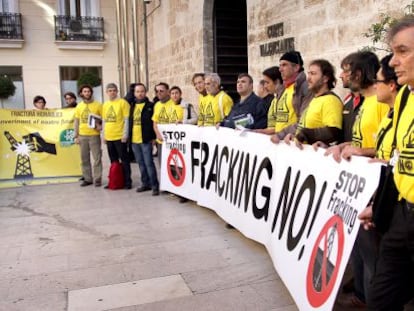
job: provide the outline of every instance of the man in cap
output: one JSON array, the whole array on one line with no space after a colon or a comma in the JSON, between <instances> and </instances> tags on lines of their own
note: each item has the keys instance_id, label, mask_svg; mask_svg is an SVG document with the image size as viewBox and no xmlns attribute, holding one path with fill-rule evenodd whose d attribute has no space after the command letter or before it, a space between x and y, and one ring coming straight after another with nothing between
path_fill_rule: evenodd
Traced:
<instances>
[{"instance_id":1,"label":"man in cap","mask_svg":"<svg viewBox=\"0 0 414 311\"><path fill-rule=\"evenodd\" d=\"M303 111L305 110L312 98L312 93L308 91L308 87L305 72L304 74L303 61L300 52L296 51L289 51L282 55L280 59L279 68L283 81L283 90L278 97L275 109L275 124L272 139L273 142L277 143L287 135L290 133L294 134Z\"/></svg>"}]
</instances>

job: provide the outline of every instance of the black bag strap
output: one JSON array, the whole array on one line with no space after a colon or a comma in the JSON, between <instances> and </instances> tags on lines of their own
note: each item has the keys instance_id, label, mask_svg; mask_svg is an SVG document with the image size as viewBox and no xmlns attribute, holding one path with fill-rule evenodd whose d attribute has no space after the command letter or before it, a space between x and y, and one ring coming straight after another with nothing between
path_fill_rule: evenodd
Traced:
<instances>
[{"instance_id":1,"label":"black bag strap","mask_svg":"<svg viewBox=\"0 0 414 311\"><path fill-rule=\"evenodd\" d=\"M191 103L188 103L187 108L187 120L191 119L192 116L191 113L192 106Z\"/></svg>"},{"instance_id":2,"label":"black bag strap","mask_svg":"<svg viewBox=\"0 0 414 311\"><path fill-rule=\"evenodd\" d=\"M408 100L409 94L410 96L411 91L407 85L403 91L401 98L397 119L394 132L394 136L392 146L392 153L396 146L396 140L398 125L401 115L405 107Z\"/></svg>"},{"instance_id":3,"label":"black bag strap","mask_svg":"<svg viewBox=\"0 0 414 311\"><path fill-rule=\"evenodd\" d=\"M391 129L393 124L392 120L392 116L388 116L388 118L391 118L390 122L388 124L384 129L384 130L380 132L376 144L376 150L379 150L380 147L384 138L390 129Z\"/></svg>"}]
</instances>

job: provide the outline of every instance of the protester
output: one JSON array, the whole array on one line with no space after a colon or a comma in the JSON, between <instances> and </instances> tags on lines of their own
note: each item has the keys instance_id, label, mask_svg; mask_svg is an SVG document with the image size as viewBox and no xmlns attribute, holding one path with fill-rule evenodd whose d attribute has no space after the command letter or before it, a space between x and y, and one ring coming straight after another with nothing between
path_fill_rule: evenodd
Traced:
<instances>
[{"instance_id":1,"label":"protester","mask_svg":"<svg viewBox=\"0 0 414 311\"><path fill-rule=\"evenodd\" d=\"M262 97L264 107L266 112L267 113L274 98L275 97L273 93L270 93L266 87L266 80L263 79L259 81L259 82L257 90L257 97L258 95L261 99Z\"/></svg>"},{"instance_id":2,"label":"protester","mask_svg":"<svg viewBox=\"0 0 414 311\"><path fill-rule=\"evenodd\" d=\"M396 132L396 147L390 163L395 163L394 172L394 179L399 195L399 200L393 207L393 216L388 230L382 237L374 274L371 281L367 303L369 310L403 310L405 304L414 298L414 187L412 159L414 148L412 137L414 137L413 117L414 111L414 95L409 91L407 101L402 103L402 96L406 88L414 89L414 16L406 16L393 24L389 31L388 36L393 55L389 63L394 69L398 78L397 82L401 85L405 85L398 94L394 105L393 126L392 133ZM372 209L368 208L358 215L366 229L372 227ZM405 109L399 108L405 104Z\"/></svg>"},{"instance_id":3,"label":"protester","mask_svg":"<svg viewBox=\"0 0 414 311\"><path fill-rule=\"evenodd\" d=\"M47 108L45 108L46 104L46 101L44 97L39 95L36 95L33 100L33 104L36 110L42 110Z\"/></svg>"},{"instance_id":4,"label":"protester","mask_svg":"<svg viewBox=\"0 0 414 311\"><path fill-rule=\"evenodd\" d=\"M257 131L261 133L272 135L272 141L277 143L287 135L290 133L294 134L296 132L297 124L303 112L306 108L312 98L312 93L308 91L308 87L303 67L303 61L300 52L296 51L289 51L281 56L279 66L279 70L283 80L283 89L280 93L280 96L274 99L268 113L268 125L267 129ZM275 121L272 128L272 117Z\"/></svg>"},{"instance_id":5,"label":"protester","mask_svg":"<svg viewBox=\"0 0 414 311\"><path fill-rule=\"evenodd\" d=\"M374 53L364 51L354 53L349 56L350 72L349 81L351 89L357 91L361 94L361 107L352 127L352 141L343 143L327 149L326 154L332 154L335 160L339 161L344 158L349 160L352 155L364 155L363 148L375 148L375 138L381 121L390 108L386 104L378 102L376 94L375 85L376 74L380 67L378 58ZM367 291L372 275L375 263L378 241L378 236L359 230L358 234L351 257L351 261L354 279L354 284L353 293L347 296L338 299L338 303L346 307L359 308L364 308L366 305Z\"/></svg>"},{"instance_id":6,"label":"protester","mask_svg":"<svg viewBox=\"0 0 414 311\"><path fill-rule=\"evenodd\" d=\"M313 93L313 98L303 113L298 126L296 133L286 135L284 139L287 143L295 138L299 145L304 143L311 144L321 140L324 144L329 145L338 143L342 135L341 131L342 123L342 113L343 105L339 97L331 91L336 85L335 71L333 66L327 61L322 59L318 59L311 62L309 66L307 82L309 87L309 91Z\"/></svg>"},{"instance_id":7,"label":"protester","mask_svg":"<svg viewBox=\"0 0 414 311\"><path fill-rule=\"evenodd\" d=\"M266 130L261 132L268 134L274 134L274 130L276 119L276 108L278 100L282 94L284 89L283 84L283 80L278 66L274 66L266 69L262 72L263 79L264 83L264 87L271 96L268 96L265 105L267 113L267 126Z\"/></svg>"},{"instance_id":8,"label":"protester","mask_svg":"<svg viewBox=\"0 0 414 311\"><path fill-rule=\"evenodd\" d=\"M131 189L132 187L130 160L128 153L127 146L129 127L129 113L130 107L127 101L118 97L118 89L117 85L113 83L109 83L106 87L106 93L109 99L104 103L102 112L103 124L103 133L104 141L107 146L108 153L111 163L121 161L124 180L124 189Z\"/></svg>"},{"instance_id":9,"label":"protester","mask_svg":"<svg viewBox=\"0 0 414 311\"><path fill-rule=\"evenodd\" d=\"M341 62L341 68L342 70L340 76L342 83L343 88L351 90L345 97L343 101L344 103L342 119L343 120L342 127L342 137L341 142L347 142L352 141L352 128L357 115L358 115L362 102L358 89L353 88L350 82L351 69L351 65L352 59L355 53L352 53L344 58Z\"/></svg>"},{"instance_id":10,"label":"protester","mask_svg":"<svg viewBox=\"0 0 414 311\"><path fill-rule=\"evenodd\" d=\"M136 83L134 89L135 101L131 103L130 112L130 134L132 146L136 161L139 166L141 177L141 185L135 190L138 192L142 192L152 190L152 195L159 195L159 184L157 174L152 155L152 142L156 136L154 131L152 118L154 110L154 104L146 97L147 90L144 84L140 83Z\"/></svg>"},{"instance_id":11,"label":"protester","mask_svg":"<svg viewBox=\"0 0 414 311\"><path fill-rule=\"evenodd\" d=\"M183 119L178 121L177 122L177 123L188 124L196 124L198 119L197 113L196 112L192 104L187 102L186 101L182 99L182 90L177 86L173 86L170 90L170 96L176 105L180 105L183 109Z\"/></svg>"},{"instance_id":12,"label":"protester","mask_svg":"<svg viewBox=\"0 0 414 311\"><path fill-rule=\"evenodd\" d=\"M66 105L64 108L75 108L77 105L76 99L77 101L76 95L72 92L66 92L64 95L64 97Z\"/></svg>"},{"instance_id":13,"label":"protester","mask_svg":"<svg viewBox=\"0 0 414 311\"><path fill-rule=\"evenodd\" d=\"M96 187L100 187L102 183L102 164L101 160L102 156L100 132L102 128L101 118L102 112L102 104L94 100L93 95L93 88L89 85L82 85L79 89L79 95L83 100L76 106L74 120L75 143L80 145L81 164L83 180L80 186L83 187L91 185L94 181ZM92 173L90 157L91 153L93 158L93 176Z\"/></svg>"},{"instance_id":14,"label":"protester","mask_svg":"<svg viewBox=\"0 0 414 311\"><path fill-rule=\"evenodd\" d=\"M158 124L165 124L176 123L182 121L184 112L183 108L175 103L170 97L169 90L169 86L166 82L161 82L156 85L155 89L159 100L155 105L154 109L154 113L152 117L153 125L157 140L157 147L159 160L159 164L161 164L162 149L163 137L158 127Z\"/></svg>"},{"instance_id":15,"label":"protester","mask_svg":"<svg viewBox=\"0 0 414 311\"><path fill-rule=\"evenodd\" d=\"M237 91L240 96L240 100L234 104L230 112L220 124L221 126L233 128L241 127L251 129L258 129L266 127L266 112L263 104L263 100L253 92L253 78L247 73L238 74L237 83Z\"/></svg>"},{"instance_id":16,"label":"protester","mask_svg":"<svg viewBox=\"0 0 414 311\"><path fill-rule=\"evenodd\" d=\"M210 95L207 92L205 86L205 74L203 73L195 73L192 78L192 82L195 89L199 94L198 103L198 107L200 111L200 107L205 106L209 100ZM197 123L199 122L198 120Z\"/></svg>"},{"instance_id":17,"label":"protester","mask_svg":"<svg viewBox=\"0 0 414 311\"><path fill-rule=\"evenodd\" d=\"M353 155L363 155L363 148L375 148L375 139L379 125L390 109L386 104L377 101L375 86L376 75L380 67L378 58L374 53L366 51L353 53L352 57L350 71L351 69L350 82L351 88L358 91L361 95L361 107L352 127L352 141L343 143L337 146L328 149L327 154L332 154L334 158L338 161L342 158L348 159Z\"/></svg>"},{"instance_id":18,"label":"protester","mask_svg":"<svg viewBox=\"0 0 414 311\"><path fill-rule=\"evenodd\" d=\"M205 87L207 92L209 96L207 101L203 101L201 106L199 107L199 111L198 126L215 126L221 122L229 113L233 105L233 101L229 95L220 89L221 81L220 76L216 73L209 73L205 75Z\"/></svg>"}]
</instances>

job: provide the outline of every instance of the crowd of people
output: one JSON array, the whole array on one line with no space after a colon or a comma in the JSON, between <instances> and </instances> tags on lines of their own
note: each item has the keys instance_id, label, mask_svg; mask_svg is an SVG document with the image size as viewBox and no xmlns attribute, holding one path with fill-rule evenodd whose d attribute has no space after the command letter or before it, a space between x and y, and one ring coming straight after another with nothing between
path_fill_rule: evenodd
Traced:
<instances>
[{"instance_id":1,"label":"crowd of people","mask_svg":"<svg viewBox=\"0 0 414 311\"><path fill-rule=\"evenodd\" d=\"M122 163L125 189L132 189L129 149L131 149L139 166L141 182L136 192L152 191L152 195L159 195L159 180L153 157L153 144L156 143L160 160L163 137L158 128L159 124L183 123L205 126L222 126L237 129L246 128L269 137L276 144L282 141L302 148L302 144L310 144L317 148L326 148L326 156L333 156L337 161L348 160L354 155L370 157L385 163L395 163L394 178L399 194L399 201L392 207L393 215L389 229L384 233L378 233L372 220L372 205L368 206L359 216L362 223L351 257L353 281L345 287L352 292L337 299L339 303L354 308L367 308L371 310L401 310L414 296L414 173L413 169L414 153L414 96L410 93L405 100L401 95L404 90L414 88L414 16L408 16L395 23L388 33L392 53L379 60L373 52L360 51L349 54L342 60L340 78L342 86L350 92L343 100L333 92L337 82L334 66L325 59L312 60L305 71L302 57L299 51L290 51L283 54L278 65L264 69L259 96L253 92L253 78L247 73L241 73L236 81L239 98L236 102L222 89L220 76L216 73L195 73L192 79L193 86L199 94L198 111L183 99L181 89L177 86L170 87L163 81L155 85L156 99L152 101L147 97L147 86L141 83L133 83L125 98L119 98L117 85L111 83L106 86L107 101L102 105L94 100L92 87L85 85L79 88L79 95L83 100L76 105L76 96L72 93L65 93L65 99L70 107L75 107L75 142L80 145L83 180L80 186L85 187L93 184L98 187L102 185L101 135L107 147L110 161ZM33 104L37 107L47 104L45 99L37 96ZM103 121L90 124L90 114L98 116ZM93 159L93 167L90 161L90 153ZM179 202L187 202L184 197Z\"/></svg>"}]
</instances>

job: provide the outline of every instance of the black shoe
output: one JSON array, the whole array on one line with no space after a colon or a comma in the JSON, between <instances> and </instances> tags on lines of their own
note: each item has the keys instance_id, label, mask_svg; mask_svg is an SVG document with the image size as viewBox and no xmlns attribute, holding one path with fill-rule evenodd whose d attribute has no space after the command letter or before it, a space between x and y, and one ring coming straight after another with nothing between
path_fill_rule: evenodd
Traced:
<instances>
[{"instance_id":1,"label":"black shoe","mask_svg":"<svg viewBox=\"0 0 414 311\"><path fill-rule=\"evenodd\" d=\"M179 202L180 203L185 203L189 201L189 199L182 197L180 197Z\"/></svg>"},{"instance_id":2,"label":"black shoe","mask_svg":"<svg viewBox=\"0 0 414 311\"><path fill-rule=\"evenodd\" d=\"M343 285L342 289L344 293L350 293L354 292L354 279L353 277Z\"/></svg>"},{"instance_id":3,"label":"black shoe","mask_svg":"<svg viewBox=\"0 0 414 311\"><path fill-rule=\"evenodd\" d=\"M226 224L226 226L224 226L228 229L235 229L235 227L234 227L230 224Z\"/></svg>"},{"instance_id":4,"label":"black shoe","mask_svg":"<svg viewBox=\"0 0 414 311\"><path fill-rule=\"evenodd\" d=\"M158 189L154 189L152 192L152 196L158 196L159 194L159 190Z\"/></svg>"},{"instance_id":5,"label":"black shoe","mask_svg":"<svg viewBox=\"0 0 414 311\"><path fill-rule=\"evenodd\" d=\"M80 178L79 177L79 181L84 181L85 180L83 176Z\"/></svg>"},{"instance_id":6,"label":"black shoe","mask_svg":"<svg viewBox=\"0 0 414 311\"><path fill-rule=\"evenodd\" d=\"M105 184L104 189L109 189L109 185L106 185Z\"/></svg>"},{"instance_id":7,"label":"black shoe","mask_svg":"<svg viewBox=\"0 0 414 311\"><path fill-rule=\"evenodd\" d=\"M132 189L132 186L131 185L128 185L124 186L125 191L126 190L128 190Z\"/></svg>"},{"instance_id":8,"label":"black shoe","mask_svg":"<svg viewBox=\"0 0 414 311\"><path fill-rule=\"evenodd\" d=\"M92 182L84 181L79 185L82 187L88 186L94 184Z\"/></svg>"},{"instance_id":9,"label":"black shoe","mask_svg":"<svg viewBox=\"0 0 414 311\"><path fill-rule=\"evenodd\" d=\"M137 192L143 192L151 190L151 187L145 186L141 186L137 188L136 191Z\"/></svg>"}]
</instances>

